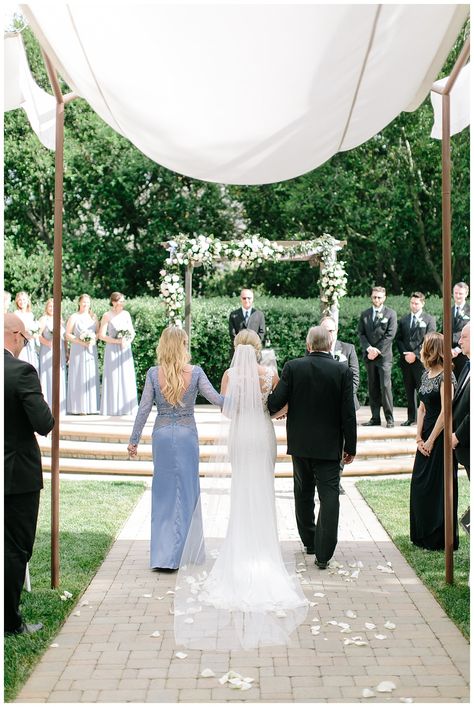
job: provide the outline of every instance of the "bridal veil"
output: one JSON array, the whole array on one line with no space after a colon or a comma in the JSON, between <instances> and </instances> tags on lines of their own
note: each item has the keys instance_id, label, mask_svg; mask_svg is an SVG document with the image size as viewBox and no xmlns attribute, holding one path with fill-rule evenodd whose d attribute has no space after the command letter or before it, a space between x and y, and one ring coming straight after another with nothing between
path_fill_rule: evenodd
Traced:
<instances>
[{"instance_id":1,"label":"bridal veil","mask_svg":"<svg viewBox=\"0 0 474 707\"><path fill-rule=\"evenodd\" d=\"M228 375L228 383L223 410L223 475L214 478L202 504L198 501L184 549L175 591L174 618L176 643L192 648L223 650L250 649L262 645L286 644L297 625L303 621L307 612L307 602L294 569L285 565L282 557L277 528L274 489L274 467L276 455L276 440L272 422L264 406L271 384L266 392L261 389L255 349L249 345L238 345ZM232 474L229 482L228 469Z\"/></svg>"}]
</instances>

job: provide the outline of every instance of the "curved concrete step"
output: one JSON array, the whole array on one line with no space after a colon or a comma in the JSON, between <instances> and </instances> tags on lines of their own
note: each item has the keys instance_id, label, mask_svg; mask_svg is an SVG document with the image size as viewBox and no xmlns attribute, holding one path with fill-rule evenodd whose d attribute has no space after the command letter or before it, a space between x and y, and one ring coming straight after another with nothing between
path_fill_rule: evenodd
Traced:
<instances>
[{"instance_id":1,"label":"curved concrete step","mask_svg":"<svg viewBox=\"0 0 474 707\"><path fill-rule=\"evenodd\" d=\"M61 473L102 474L111 474L131 476L153 476L153 465L151 461L137 461L84 459L66 458L60 460L59 467ZM377 475L411 473L413 465L413 459L386 460L362 461L355 461L344 469L344 476ZM199 466L200 476L208 476L230 474L229 466L208 462L202 462ZM280 462L275 463L275 477L289 477L293 475L291 462ZM51 457L43 457L43 471L51 471Z\"/></svg>"}]
</instances>

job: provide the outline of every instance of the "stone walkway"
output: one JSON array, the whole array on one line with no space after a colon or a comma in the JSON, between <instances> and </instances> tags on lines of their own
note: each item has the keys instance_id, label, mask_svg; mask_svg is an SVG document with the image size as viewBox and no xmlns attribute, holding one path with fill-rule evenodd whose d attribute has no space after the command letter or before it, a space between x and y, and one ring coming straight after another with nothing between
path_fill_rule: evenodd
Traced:
<instances>
[{"instance_id":1,"label":"stone walkway","mask_svg":"<svg viewBox=\"0 0 474 707\"><path fill-rule=\"evenodd\" d=\"M414 574L356 490L354 478L345 478L346 495L341 498L340 539L334 559L337 565L323 572L313 565L313 558L305 555L295 529L291 479L275 479L280 536L286 548L293 549L306 594L313 605L289 647L270 647L249 652L211 653L181 648L174 643L172 607L175 576L148 570L148 553L150 490L146 491L78 605L20 693L17 702L147 703L152 702L372 702L469 702L469 644ZM229 683L221 684L218 679L230 670L253 679L250 690L233 689ZM201 479L203 504L213 479ZM395 684L392 692L379 692L376 687L384 681ZM201 677L203 669L211 669L216 676ZM321 627L318 636L310 631L316 624ZM363 696L363 690L373 690L375 696ZM345 633L342 626L327 622L350 624ZM180 650L187 654L183 659L176 655Z\"/></svg>"}]
</instances>

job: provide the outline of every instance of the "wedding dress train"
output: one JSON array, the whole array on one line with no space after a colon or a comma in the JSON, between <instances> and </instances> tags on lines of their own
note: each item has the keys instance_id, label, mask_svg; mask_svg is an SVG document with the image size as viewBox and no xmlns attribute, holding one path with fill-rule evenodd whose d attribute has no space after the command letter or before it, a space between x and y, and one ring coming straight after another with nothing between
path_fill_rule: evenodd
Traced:
<instances>
[{"instance_id":1,"label":"wedding dress train","mask_svg":"<svg viewBox=\"0 0 474 707\"><path fill-rule=\"evenodd\" d=\"M274 468L276 456L276 442L274 429L265 403L272 386L272 372L269 368L259 379L254 347L240 344L237 348L229 373L229 382L222 414L230 421L227 426L227 451L232 473L230 499L228 495L228 479L215 479L203 510L199 501L188 536L175 590L175 641L190 648L204 648L217 650L244 649L289 643L291 632L305 619L308 605L293 567L285 565L278 537L274 491ZM225 538L221 537L228 517Z\"/></svg>"}]
</instances>

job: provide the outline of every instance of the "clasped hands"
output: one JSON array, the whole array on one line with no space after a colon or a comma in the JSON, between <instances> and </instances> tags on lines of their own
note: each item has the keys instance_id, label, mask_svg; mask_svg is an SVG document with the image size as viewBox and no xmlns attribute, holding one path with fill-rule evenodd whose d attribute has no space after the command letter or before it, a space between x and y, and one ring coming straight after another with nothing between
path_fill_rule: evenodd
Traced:
<instances>
[{"instance_id":1,"label":"clasped hands","mask_svg":"<svg viewBox=\"0 0 474 707\"><path fill-rule=\"evenodd\" d=\"M127 450L130 458L133 458L137 456L138 450L137 452L138 445L134 444L130 444L127 446Z\"/></svg>"},{"instance_id":2,"label":"clasped hands","mask_svg":"<svg viewBox=\"0 0 474 707\"><path fill-rule=\"evenodd\" d=\"M430 456L431 451L433 446L433 443L428 440L425 442L421 439L419 439L415 442L417 442L417 447L420 452L421 453L425 456Z\"/></svg>"},{"instance_id":3,"label":"clasped hands","mask_svg":"<svg viewBox=\"0 0 474 707\"><path fill-rule=\"evenodd\" d=\"M381 354L380 350L375 347L371 346L370 345L367 349L367 356L369 360L374 360Z\"/></svg>"}]
</instances>

